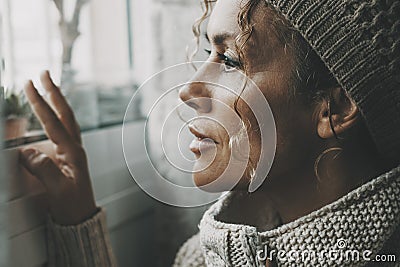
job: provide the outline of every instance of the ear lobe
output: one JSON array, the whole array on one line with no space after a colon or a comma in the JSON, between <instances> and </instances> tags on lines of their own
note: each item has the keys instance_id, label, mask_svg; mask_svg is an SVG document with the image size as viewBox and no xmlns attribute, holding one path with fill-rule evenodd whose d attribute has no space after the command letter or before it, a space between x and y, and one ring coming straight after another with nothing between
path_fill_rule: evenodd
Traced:
<instances>
[{"instance_id":1,"label":"ear lobe","mask_svg":"<svg viewBox=\"0 0 400 267\"><path fill-rule=\"evenodd\" d=\"M326 139L336 137L344 133L357 124L359 117L360 112L356 105L347 95L341 88L336 88L332 90L330 99L324 99L318 108L319 108L317 122L317 130L318 134L321 138Z\"/></svg>"}]
</instances>

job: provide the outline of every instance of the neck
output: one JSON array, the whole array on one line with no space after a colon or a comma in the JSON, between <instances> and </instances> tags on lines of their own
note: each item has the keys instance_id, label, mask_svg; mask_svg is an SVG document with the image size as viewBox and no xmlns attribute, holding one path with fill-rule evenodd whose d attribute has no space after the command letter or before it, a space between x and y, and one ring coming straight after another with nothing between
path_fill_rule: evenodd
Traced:
<instances>
[{"instance_id":1,"label":"neck","mask_svg":"<svg viewBox=\"0 0 400 267\"><path fill-rule=\"evenodd\" d=\"M363 152L352 153L348 152L329 151L321 159L318 165L318 177L314 168L305 169L301 167L296 169L289 169L285 172L280 174L274 173L267 178L262 187L253 193L241 192L236 193L238 197L233 199L229 209L220 215L220 220L226 222L253 225L260 230L269 230L276 227L281 224L286 224L321 208L326 205L335 201L348 193L362 184L379 175L384 171L379 163L379 160L371 154ZM301 166L314 166L313 162L304 163Z\"/></svg>"},{"instance_id":2,"label":"neck","mask_svg":"<svg viewBox=\"0 0 400 267\"><path fill-rule=\"evenodd\" d=\"M299 170L284 174L284 176L269 178L270 183L265 185L259 194L267 195L272 201L275 208L278 212L283 223L287 223L303 216L328 204L338 199L348 193L362 184L379 175L382 170L377 159L364 153L347 153L335 151L330 151L323 156L318 165L318 172L313 168L301 171Z\"/></svg>"}]
</instances>

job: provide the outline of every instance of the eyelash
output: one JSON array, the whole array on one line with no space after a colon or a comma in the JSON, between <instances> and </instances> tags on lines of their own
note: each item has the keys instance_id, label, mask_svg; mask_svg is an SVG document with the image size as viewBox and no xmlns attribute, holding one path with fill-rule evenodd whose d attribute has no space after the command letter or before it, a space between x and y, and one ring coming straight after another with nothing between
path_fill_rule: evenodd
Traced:
<instances>
[{"instance_id":1,"label":"eyelash","mask_svg":"<svg viewBox=\"0 0 400 267\"><path fill-rule=\"evenodd\" d=\"M224 54L218 53L217 54L218 58L222 61L223 61L226 66L233 68L239 68L241 67L241 63L237 61L236 61L229 57ZM207 49L204 49L206 53L210 55L212 53L211 50Z\"/></svg>"}]
</instances>

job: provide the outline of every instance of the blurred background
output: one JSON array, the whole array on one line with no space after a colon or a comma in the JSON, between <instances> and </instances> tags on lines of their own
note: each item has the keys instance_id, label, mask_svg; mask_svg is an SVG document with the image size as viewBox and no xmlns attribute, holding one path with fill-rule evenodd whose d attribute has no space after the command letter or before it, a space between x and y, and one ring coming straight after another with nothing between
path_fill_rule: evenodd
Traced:
<instances>
[{"instance_id":1,"label":"blurred background","mask_svg":"<svg viewBox=\"0 0 400 267\"><path fill-rule=\"evenodd\" d=\"M23 146L34 145L45 152L51 150L51 144L46 139L38 123L33 116L21 91L26 80L31 79L43 94L38 75L44 70L49 70L56 83L61 85L62 90L73 109L82 129L84 145L87 149L97 204L106 208L108 215L108 225L114 250L120 266L170 266L179 247L186 239L197 232L197 224L207 207L189 208L176 208L157 202L145 194L133 181L126 166L122 151L121 132L126 108L132 96L142 83L152 75L167 67L187 61L187 48L191 51L195 46L191 25L202 15L200 0L9 0L0 0L0 32L1 128L2 149L0 156L0 266L45 266L47 261L44 225L46 215L44 191L41 185L18 165L18 149ZM141 106L152 104L152 97L159 89L155 87L135 97L132 110L126 114L127 128L134 138L144 140L142 130L145 121ZM145 152L138 149L136 157L130 160L137 162L145 162ZM151 175L150 166L143 164L142 175ZM208 55L201 49L195 59L204 60ZM154 150L154 155L159 155L160 165L164 164L161 153Z\"/></svg>"}]
</instances>

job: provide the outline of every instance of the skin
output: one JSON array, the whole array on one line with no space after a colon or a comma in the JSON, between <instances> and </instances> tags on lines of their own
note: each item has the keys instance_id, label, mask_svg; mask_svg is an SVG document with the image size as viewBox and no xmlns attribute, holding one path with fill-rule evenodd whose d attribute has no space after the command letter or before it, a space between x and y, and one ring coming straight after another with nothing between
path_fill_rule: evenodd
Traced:
<instances>
[{"instance_id":1,"label":"skin","mask_svg":"<svg viewBox=\"0 0 400 267\"><path fill-rule=\"evenodd\" d=\"M26 148L21 151L21 162L26 169L40 180L44 185L48 194L49 211L54 221L62 225L72 225L77 224L87 219L96 213L97 209L95 202L91 184L86 155L81 143L80 130L73 113L70 107L61 93L60 89L53 83L48 72L44 72L41 76L41 81L49 96L49 105L38 92L31 80L27 83L24 89L33 111L40 121L48 137L54 144L54 155L46 155L34 148Z\"/></svg>"},{"instance_id":2,"label":"skin","mask_svg":"<svg viewBox=\"0 0 400 267\"><path fill-rule=\"evenodd\" d=\"M311 105L290 96L291 88L288 80L294 69L293 52L285 48L274 35L266 22L268 14L264 6L260 5L253 14L254 32L252 39L244 48L245 59L249 64L250 77L258 86L270 105L275 117L277 132L277 146L276 155L270 174L260 189L251 194L243 193L250 179L248 175L244 175L235 188L238 192L228 211L220 216L225 222L250 224L264 230L292 221L337 199L381 171L381 167L375 163L378 156L356 145L350 146L339 144L334 137L327 112L327 103L323 102L316 105ZM35 113L41 122L49 138L55 145L55 155L45 155L34 148L21 150L21 161L25 168L42 181L48 191L51 214L56 223L67 225L80 223L97 212L90 180L85 152L82 147L79 130L72 111L46 71L42 76L42 82L48 93L50 105L39 95L31 82L26 85L25 91ZM226 63L217 55L227 53L236 54L234 41L239 32L236 18L240 8L240 0L219 0L215 6L207 30L211 45L211 54L207 61L199 70L191 83L180 91L180 98L197 112L199 116L206 116L227 125L234 119L232 114L212 100L217 100L229 107L233 108L236 95L226 90L220 90L200 81L209 81L223 84L232 79L232 73L224 71L224 68L215 69L214 63ZM232 152L229 146L229 136L222 126L209 120L196 120L193 125L195 131L200 132L215 142L216 157L204 171L194 174L195 185L204 186L218 179L228 164ZM359 121L359 112L354 103L346 97L335 97L337 109L332 117L336 134L347 134L356 128ZM315 177L314 162L325 149L340 146L347 152L332 160L337 153L331 153L322 161L319 171L321 177ZM256 131L248 131L251 147L251 161L257 162L260 152L260 139ZM253 115L243 102L239 102L238 109L254 130L258 127ZM212 150L202 151L200 145L200 151L194 151L198 161L195 168L205 167L211 158L207 155ZM225 181L215 190L223 190L230 181ZM251 99L251 90L245 91L243 96ZM333 92L339 94L341 88L332 88Z\"/></svg>"}]
</instances>

